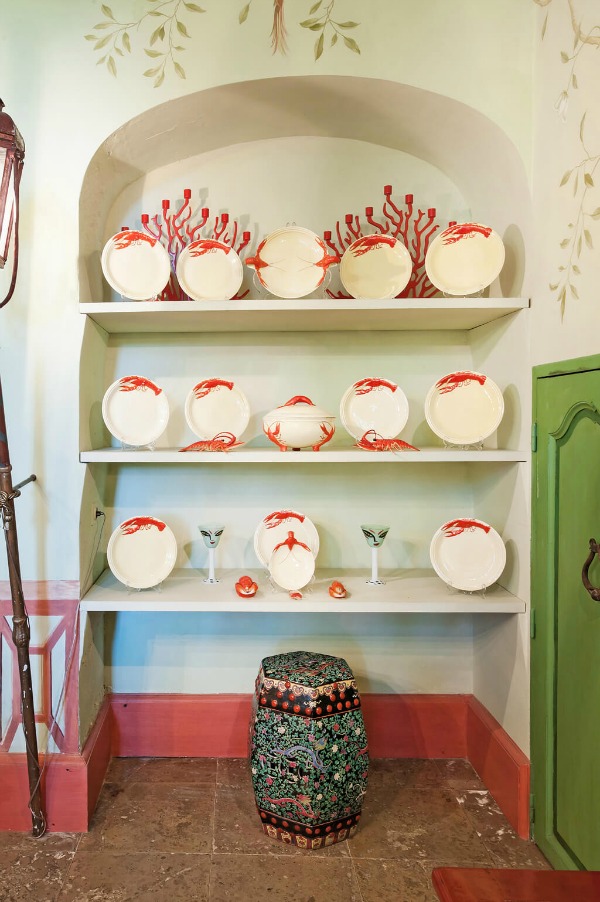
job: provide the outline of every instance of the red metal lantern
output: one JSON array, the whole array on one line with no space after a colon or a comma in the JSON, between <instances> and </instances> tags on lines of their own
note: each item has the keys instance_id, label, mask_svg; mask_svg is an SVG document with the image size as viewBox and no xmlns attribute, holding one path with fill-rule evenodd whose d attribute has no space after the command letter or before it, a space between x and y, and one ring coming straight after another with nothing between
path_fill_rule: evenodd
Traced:
<instances>
[{"instance_id":1,"label":"red metal lantern","mask_svg":"<svg viewBox=\"0 0 600 902\"><path fill-rule=\"evenodd\" d=\"M22 137L11 117L4 112L4 104L0 99L0 268L4 268L8 259L11 240L14 230L14 258L12 275L8 293L0 305L4 306L12 296L16 282L18 261L19 188L25 152L25 145Z\"/></svg>"}]
</instances>

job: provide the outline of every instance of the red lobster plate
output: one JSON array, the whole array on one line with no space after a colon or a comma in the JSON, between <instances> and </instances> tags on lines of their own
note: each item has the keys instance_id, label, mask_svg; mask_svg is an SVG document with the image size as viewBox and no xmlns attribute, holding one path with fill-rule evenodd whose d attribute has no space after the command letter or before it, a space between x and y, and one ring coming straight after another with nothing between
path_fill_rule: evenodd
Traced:
<instances>
[{"instance_id":1,"label":"red lobster plate","mask_svg":"<svg viewBox=\"0 0 600 902\"><path fill-rule=\"evenodd\" d=\"M410 254L403 242L389 235L374 234L360 237L349 246L342 257L340 268L340 279L347 292L354 298L367 299L384 299L396 297L408 284L412 270L412 262Z\"/></svg>"},{"instance_id":2,"label":"red lobster plate","mask_svg":"<svg viewBox=\"0 0 600 902\"><path fill-rule=\"evenodd\" d=\"M479 293L494 281L502 269L505 258L505 249L501 238L492 228L476 223L455 223L442 232L432 241L426 254L425 267L428 278L439 291L451 296L466 296Z\"/></svg>"},{"instance_id":3,"label":"red lobster plate","mask_svg":"<svg viewBox=\"0 0 600 902\"><path fill-rule=\"evenodd\" d=\"M122 230L107 241L102 252L101 263L103 273L110 286L121 296L134 300L146 300L155 298L165 288L171 273L170 259L166 250L158 240L145 233L134 230Z\"/></svg>"},{"instance_id":4,"label":"red lobster plate","mask_svg":"<svg viewBox=\"0 0 600 902\"><path fill-rule=\"evenodd\" d=\"M135 589L146 589L160 584L171 572L177 559L177 543L173 533L166 523L152 516L140 515L124 521L115 529L110 538L107 549L108 564L114 576L126 586Z\"/></svg>"},{"instance_id":5,"label":"red lobster plate","mask_svg":"<svg viewBox=\"0 0 600 902\"><path fill-rule=\"evenodd\" d=\"M442 525L433 536L430 547L430 557L433 568L439 577L451 587L464 591L480 591L488 587L498 580L504 569L506 561L506 550L502 537L488 524L475 518L457 518Z\"/></svg>"}]
</instances>

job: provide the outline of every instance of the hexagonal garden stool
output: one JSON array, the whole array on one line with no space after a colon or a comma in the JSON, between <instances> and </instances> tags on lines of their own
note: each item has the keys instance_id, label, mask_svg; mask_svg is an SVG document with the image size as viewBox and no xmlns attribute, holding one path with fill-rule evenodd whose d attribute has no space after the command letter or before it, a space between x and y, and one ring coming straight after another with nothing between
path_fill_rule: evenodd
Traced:
<instances>
[{"instance_id":1,"label":"hexagonal garden stool","mask_svg":"<svg viewBox=\"0 0 600 902\"><path fill-rule=\"evenodd\" d=\"M368 778L368 748L359 695L353 674L345 660L325 654L297 651L264 658L257 678L251 729L251 771L256 802L265 833L275 839L307 849L320 848L352 837L357 829Z\"/></svg>"}]
</instances>

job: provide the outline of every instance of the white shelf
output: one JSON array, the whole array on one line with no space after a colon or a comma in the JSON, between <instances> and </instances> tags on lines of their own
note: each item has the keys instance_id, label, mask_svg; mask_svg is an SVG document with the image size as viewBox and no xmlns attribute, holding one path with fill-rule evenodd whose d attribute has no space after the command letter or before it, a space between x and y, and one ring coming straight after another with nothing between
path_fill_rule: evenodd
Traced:
<instances>
[{"instance_id":1,"label":"white shelf","mask_svg":"<svg viewBox=\"0 0 600 902\"><path fill-rule=\"evenodd\" d=\"M139 464L187 463L220 464L257 464L261 463L291 465L302 463L315 464L330 463L419 463L454 463L465 462L472 463L499 462L508 463L529 462L531 452L520 450L459 450L439 448L422 449L418 452L407 451L399 452L375 452L352 448L323 448L318 453L311 450L282 452L275 448L237 448L227 452L182 452L175 448L137 449L127 450L111 447L80 452L80 461L84 463Z\"/></svg>"},{"instance_id":2,"label":"white shelf","mask_svg":"<svg viewBox=\"0 0 600 902\"><path fill-rule=\"evenodd\" d=\"M528 307L530 300L523 298L461 298L354 300L325 298L289 300L230 300L174 302L138 302L122 301L80 304L80 312L88 316L109 333L163 332L340 331L468 330Z\"/></svg>"},{"instance_id":3,"label":"white shelf","mask_svg":"<svg viewBox=\"0 0 600 902\"><path fill-rule=\"evenodd\" d=\"M263 570L217 570L218 584L209 585L202 582L207 572L188 569L176 569L158 589L138 591L128 590L106 569L95 585L90 589L81 602L81 612L107 611L156 612L211 612L218 611L239 612L411 613L523 613L527 603L496 584L484 594L467 594L449 588L430 570L399 571L381 574L386 583L383 587L367 585L369 570L317 570L316 580L305 590L303 600L293 602L284 590L274 590ZM244 572L252 576L259 586L256 596L248 599L240 599L235 592L235 583ZM348 598L336 600L329 596L328 587L333 579L342 581L348 592Z\"/></svg>"}]
</instances>

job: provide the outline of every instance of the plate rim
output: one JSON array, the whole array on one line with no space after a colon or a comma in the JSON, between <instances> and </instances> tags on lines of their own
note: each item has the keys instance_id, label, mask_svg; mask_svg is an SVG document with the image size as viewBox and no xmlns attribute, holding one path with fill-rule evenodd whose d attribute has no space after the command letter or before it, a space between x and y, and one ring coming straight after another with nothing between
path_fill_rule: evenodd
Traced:
<instances>
[{"instance_id":1,"label":"plate rim","mask_svg":"<svg viewBox=\"0 0 600 902\"><path fill-rule=\"evenodd\" d=\"M167 273L164 283L160 289L153 295L148 296L148 293L130 292L132 291L123 292L121 287L112 278L109 274L106 263L107 258L116 238L125 233L136 233L141 235L145 238L153 238L138 229L121 229L107 240L103 248L101 256L101 267L104 277L112 289L122 296L132 300L148 300L158 295L166 287L172 270L170 258L168 252L158 239L153 239L154 243L152 249L159 247L158 255L163 256L163 260Z\"/></svg>"},{"instance_id":2,"label":"plate rim","mask_svg":"<svg viewBox=\"0 0 600 902\"><path fill-rule=\"evenodd\" d=\"M126 374L113 382L106 390L103 396L101 407L102 417L105 425L111 435L118 441L125 445L129 445L133 447L143 447L157 441L166 429L170 418L170 409L168 399L164 390L158 383L153 380L143 377L138 374ZM142 378L156 387L160 389L160 394L156 396L165 406L166 414L166 418L165 423L161 430L151 439L142 443L129 441L116 433L109 424L109 419L107 415L108 405L110 398L123 380L130 378Z\"/></svg>"},{"instance_id":3,"label":"plate rim","mask_svg":"<svg viewBox=\"0 0 600 902\"><path fill-rule=\"evenodd\" d=\"M430 411L432 399L441 380L464 371L456 370L439 377L436 381L430 388L425 399L424 406L424 413L427 424L436 436L449 444L468 445L482 442L496 431L502 421L504 415L505 407L503 394L498 385L493 379L486 374L473 370L467 371L475 376L483 376L486 382L491 385L496 393L500 403L500 407L498 420L494 428L485 433L478 433L477 437L469 441L462 440L457 441L446 434L442 434L434 425L432 421Z\"/></svg>"},{"instance_id":4,"label":"plate rim","mask_svg":"<svg viewBox=\"0 0 600 902\"><path fill-rule=\"evenodd\" d=\"M299 591L309 584L313 577L315 572L315 556L309 551L312 566L308 567L311 570L310 575L307 580L298 586L285 587L281 584L273 573L272 565L273 559L277 552L273 551L270 557L267 568L270 576L277 586L285 591L293 592L294 591ZM290 550L290 554L293 554L293 550ZM305 552L305 549L300 549L304 552ZM310 559L306 558L307 562Z\"/></svg>"},{"instance_id":5,"label":"plate rim","mask_svg":"<svg viewBox=\"0 0 600 902\"><path fill-rule=\"evenodd\" d=\"M176 276L180 286L187 295L192 299L197 301L214 300L218 300L223 298L216 298L211 295L204 295L197 292L195 293L189 291L189 284L180 274L180 267L183 268L182 260L185 261L189 256L189 250L195 245L202 241L210 241L220 246L221 250L227 248L227 252L224 256L231 259L239 276L239 283L231 295L227 299L231 299L237 292L243 283L244 271L242 261L237 252L233 247L215 239L199 238L187 245L182 251L178 258L175 270ZM233 257L229 258L232 253Z\"/></svg>"},{"instance_id":6,"label":"plate rim","mask_svg":"<svg viewBox=\"0 0 600 902\"><path fill-rule=\"evenodd\" d=\"M453 518L456 519L462 519L487 527L486 536L496 543L498 549L500 549L500 556L502 560L502 565L496 577L495 578L475 588L471 586L459 585L458 583L449 581L443 574L440 567L436 563L434 548L439 546L439 542L447 537L443 535L443 531L453 520L446 521L438 528L432 537L429 549L430 560L433 568L438 577L446 584L452 588L462 591L478 591L489 588L492 585L501 577L506 565L506 545L501 536L495 528L485 521L473 516L468 516L463 518Z\"/></svg>"},{"instance_id":7,"label":"plate rim","mask_svg":"<svg viewBox=\"0 0 600 902\"><path fill-rule=\"evenodd\" d=\"M363 379L356 380L344 393L340 402L339 414L342 424L348 433L350 435L358 441L362 438L362 435L357 435L348 427L344 413L344 408L351 393L357 384L367 378L374 379L382 379L385 377L363 377ZM395 438L399 435L405 427L410 414L410 407L407 396L399 384L389 378L383 381L394 384L397 390L401 393L398 397L404 399L404 405L406 409L406 416L404 422L396 434L392 436L381 436L384 438Z\"/></svg>"},{"instance_id":8,"label":"plate rim","mask_svg":"<svg viewBox=\"0 0 600 902\"><path fill-rule=\"evenodd\" d=\"M400 246L402 249L402 253L406 255L409 264L408 271L408 275L405 282L399 287L395 293L390 294L364 295L355 295L346 284L343 277L343 264L346 257L350 258L350 253L355 246L366 238L372 237L369 234L356 239L348 246L342 255L339 266L339 275L343 288L355 299L359 300L388 299L395 298L401 292L402 292L410 280L413 268L413 262L409 251L404 242L396 236L383 235L379 237L393 238L396 247ZM374 233L374 237L377 237L377 233Z\"/></svg>"},{"instance_id":9,"label":"plate rim","mask_svg":"<svg viewBox=\"0 0 600 902\"><path fill-rule=\"evenodd\" d=\"M255 554L262 566L268 569L269 565L269 560L264 560L259 551L259 532L266 519L274 514L283 511L303 517L303 522L308 522L314 531L314 542L308 541L309 547L315 547L313 554L316 559L320 546L320 540L318 531L312 520L307 515L300 511L289 508L282 508L266 514L259 522L255 530L253 540Z\"/></svg>"},{"instance_id":10,"label":"plate rim","mask_svg":"<svg viewBox=\"0 0 600 902\"><path fill-rule=\"evenodd\" d=\"M456 223L455 226L447 226L444 230L434 237L429 246L426 254L424 264L427 277L431 283L436 289L444 294L454 297L459 297L474 294L488 287L500 273L504 265L506 257L506 248L500 234L493 228L482 223L472 221L468 223ZM490 279L482 284L480 281L473 285L467 286L458 291L448 289L433 278L430 271L431 263L434 257L435 251L440 246L442 237L450 228L454 228L457 225L470 225L479 226L491 229L489 237L497 241L502 249L502 259L499 268Z\"/></svg>"},{"instance_id":11,"label":"plate rim","mask_svg":"<svg viewBox=\"0 0 600 902\"><path fill-rule=\"evenodd\" d=\"M195 386L204 381L210 381L205 379L198 379L187 394L184 405L184 416L187 424L192 433L199 439L203 441L209 441L213 439L215 435L199 434L190 422L191 419L189 409L194 400L200 400L195 397L194 392ZM233 388L243 401L246 417L245 425L235 437L239 440L248 427L251 417L251 411L247 396L238 386L236 380L226 380L219 377L208 377L219 379L224 382L232 382Z\"/></svg>"},{"instance_id":12,"label":"plate rim","mask_svg":"<svg viewBox=\"0 0 600 902\"><path fill-rule=\"evenodd\" d=\"M150 515L145 514L141 514L128 517L120 523L112 532L107 545L107 560L109 568L116 579L124 585L129 588L141 590L151 588L161 584L170 574L174 568L177 560L178 547L176 538L172 530L166 522L160 518L152 516L151 519L160 523L164 524L165 529L160 531L167 539L172 540L174 551L173 563L166 574L157 582L153 582L148 585L136 585L123 579L118 569L111 562L114 546L119 538L123 538L123 535L119 532L125 524L138 517L147 517Z\"/></svg>"}]
</instances>

